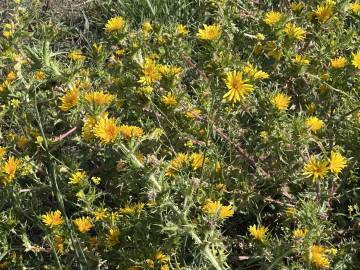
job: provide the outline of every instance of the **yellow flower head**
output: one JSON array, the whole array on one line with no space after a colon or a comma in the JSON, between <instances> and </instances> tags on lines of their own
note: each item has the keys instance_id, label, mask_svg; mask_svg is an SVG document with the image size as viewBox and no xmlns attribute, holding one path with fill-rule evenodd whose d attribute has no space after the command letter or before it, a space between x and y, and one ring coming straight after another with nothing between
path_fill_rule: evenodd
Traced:
<instances>
[{"instance_id":1,"label":"yellow flower head","mask_svg":"<svg viewBox=\"0 0 360 270\"><path fill-rule=\"evenodd\" d=\"M68 55L69 58L74 61L80 61L84 59L85 59L85 57L80 50L72 50L74 51L70 51Z\"/></svg>"},{"instance_id":2,"label":"yellow flower head","mask_svg":"<svg viewBox=\"0 0 360 270\"><path fill-rule=\"evenodd\" d=\"M358 50L357 53L353 54L355 53L352 54L353 57L352 62L353 66L357 68L358 69L360 69L360 50Z\"/></svg>"},{"instance_id":3,"label":"yellow flower head","mask_svg":"<svg viewBox=\"0 0 360 270\"><path fill-rule=\"evenodd\" d=\"M264 241L266 237L266 234L268 230L268 228L263 226L256 226L255 224L250 226L249 226L248 230L250 234L255 240Z\"/></svg>"},{"instance_id":4,"label":"yellow flower head","mask_svg":"<svg viewBox=\"0 0 360 270\"><path fill-rule=\"evenodd\" d=\"M351 3L350 6L351 10L355 13L360 13L360 3L358 2L354 2L356 3Z\"/></svg>"},{"instance_id":5,"label":"yellow flower head","mask_svg":"<svg viewBox=\"0 0 360 270\"><path fill-rule=\"evenodd\" d=\"M193 170L197 170L201 168L202 168L203 164L205 164L207 161L207 159L204 160L204 154L200 152L201 153L193 153L191 156Z\"/></svg>"},{"instance_id":6,"label":"yellow flower head","mask_svg":"<svg viewBox=\"0 0 360 270\"><path fill-rule=\"evenodd\" d=\"M303 28L299 27L292 23L288 23L285 25L284 32L289 38L291 38L301 41L305 40L306 32Z\"/></svg>"},{"instance_id":7,"label":"yellow flower head","mask_svg":"<svg viewBox=\"0 0 360 270\"><path fill-rule=\"evenodd\" d=\"M203 205L202 210L203 212L208 214L214 217L217 216L221 219L223 220L233 216L234 214L233 206L232 205L228 205L226 206L222 205L220 201L217 201L207 200L205 204Z\"/></svg>"},{"instance_id":8,"label":"yellow flower head","mask_svg":"<svg viewBox=\"0 0 360 270\"><path fill-rule=\"evenodd\" d=\"M7 75L6 80L7 82L11 82L15 80L17 76L16 72L12 71L10 71Z\"/></svg>"},{"instance_id":9,"label":"yellow flower head","mask_svg":"<svg viewBox=\"0 0 360 270\"><path fill-rule=\"evenodd\" d=\"M6 148L2 146L0 146L0 159L2 159L5 154L6 150Z\"/></svg>"},{"instance_id":10,"label":"yellow flower head","mask_svg":"<svg viewBox=\"0 0 360 270\"><path fill-rule=\"evenodd\" d=\"M186 112L186 117L193 119L197 119L201 114L201 110L199 109L195 109L197 108L193 109L189 111Z\"/></svg>"},{"instance_id":11,"label":"yellow flower head","mask_svg":"<svg viewBox=\"0 0 360 270\"><path fill-rule=\"evenodd\" d=\"M142 70L143 74L143 76L141 76L138 82L139 82L146 85L151 85L160 80L162 76L159 70L159 68L154 60L148 57L145 60L145 62Z\"/></svg>"},{"instance_id":12,"label":"yellow flower head","mask_svg":"<svg viewBox=\"0 0 360 270\"><path fill-rule=\"evenodd\" d=\"M106 236L106 240L107 244L109 247L113 247L114 246L120 242L119 240L120 232L118 228L110 228L108 234Z\"/></svg>"},{"instance_id":13,"label":"yellow flower head","mask_svg":"<svg viewBox=\"0 0 360 270\"><path fill-rule=\"evenodd\" d=\"M120 134L121 134L123 138L127 139L132 138L139 138L143 136L144 132L142 128L136 126L122 125L121 125L118 130Z\"/></svg>"},{"instance_id":14,"label":"yellow flower head","mask_svg":"<svg viewBox=\"0 0 360 270\"><path fill-rule=\"evenodd\" d=\"M322 179L327 173L329 169L328 166L328 162L319 160L314 156L310 156L312 157L305 163L304 168L304 175L309 178L312 177L312 181L315 182L318 178Z\"/></svg>"},{"instance_id":15,"label":"yellow flower head","mask_svg":"<svg viewBox=\"0 0 360 270\"><path fill-rule=\"evenodd\" d=\"M314 13L314 15L320 22L324 22L328 21L331 17L333 13L333 4L328 1L320 5L318 5Z\"/></svg>"},{"instance_id":16,"label":"yellow flower head","mask_svg":"<svg viewBox=\"0 0 360 270\"><path fill-rule=\"evenodd\" d=\"M93 130L95 136L100 139L101 143L106 144L113 142L117 139L119 132L119 128L116 124L116 122L115 118L108 118L108 114L103 114L99 120L96 124Z\"/></svg>"},{"instance_id":17,"label":"yellow flower head","mask_svg":"<svg viewBox=\"0 0 360 270\"><path fill-rule=\"evenodd\" d=\"M202 40L208 41L212 41L218 39L221 34L221 30L220 25L216 24L212 25L208 25L204 24L203 26L204 28L198 30L197 37Z\"/></svg>"},{"instance_id":18,"label":"yellow flower head","mask_svg":"<svg viewBox=\"0 0 360 270\"><path fill-rule=\"evenodd\" d=\"M329 170L334 173L338 174L347 166L347 162L345 158L339 153L337 152L331 151L331 155L329 161L328 159L329 165Z\"/></svg>"},{"instance_id":19,"label":"yellow flower head","mask_svg":"<svg viewBox=\"0 0 360 270\"><path fill-rule=\"evenodd\" d=\"M324 127L324 122L316 117L315 115L314 117L310 117L306 119L305 124L307 128L311 131L315 133L317 132Z\"/></svg>"},{"instance_id":20,"label":"yellow flower head","mask_svg":"<svg viewBox=\"0 0 360 270\"><path fill-rule=\"evenodd\" d=\"M309 255L303 257L305 257L305 258L309 257L308 260L310 260L313 265L319 268L329 268L330 264L330 262L326 254L327 249L323 246L321 245L312 245L310 248L310 250Z\"/></svg>"},{"instance_id":21,"label":"yellow flower head","mask_svg":"<svg viewBox=\"0 0 360 270\"><path fill-rule=\"evenodd\" d=\"M282 14L279 12L272 11L265 13L265 15L264 22L269 25L271 26L277 24L282 18Z\"/></svg>"},{"instance_id":22,"label":"yellow flower head","mask_svg":"<svg viewBox=\"0 0 360 270\"><path fill-rule=\"evenodd\" d=\"M185 28L187 27L181 24L178 24L176 27L176 29L177 33L181 36L186 36L189 32L187 28Z\"/></svg>"},{"instance_id":23,"label":"yellow flower head","mask_svg":"<svg viewBox=\"0 0 360 270\"><path fill-rule=\"evenodd\" d=\"M187 162L188 158L188 155L183 153L178 153L176 157L171 161L165 172L165 175L168 176L175 176L176 172L183 167L183 165Z\"/></svg>"},{"instance_id":24,"label":"yellow flower head","mask_svg":"<svg viewBox=\"0 0 360 270\"><path fill-rule=\"evenodd\" d=\"M306 5L302 2L297 2L299 3L292 3L290 6L291 10L295 12L302 10L305 6Z\"/></svg>"},{"instance_id":25,"label":"yellow flower head","mask_svg":"<svg viewBox=\"0 0 360 270\"><path fill-rule=\"evenodd\" d=\"M347 61L345 57L337 57L339 58L334 58L330 60L331 67L335 69L340 69L344 67L347 63Z\"/></svg>"},{"instance_id":26,"label":"yellow flower head","mask_svg":"<svg viewBox=\"0 0 360 270\"><path fill-rule=\"evenodd\" d=\"M293 237L296 238L300 239L305 237L308 233L308 231L305 227L305 229L303 229L298 228L294 230L293 233Z\"/></svg>"},{"instance_id":27,"label":"yellow flower head","mask_svg":"<svg viewBox=\"0 0 360 270\"><path fill-rule=\"evenodd\" d=\"M243 67L243 71L249 78L254 80L263 79L269 78L269 74L261 70L259 70L250 63L248 62L244 68Z\"/></svg>"},{"instance_id":28,"label":"yellow flower head","mask_svg":"<svg viewBox=\"0 0 360 270\"><path fill-rule=\"evenodd\" d=\"M292 59L293 63L299 65L303 65L305 66L310 64L310 60L306 58L308 57L304 56L300 55L302 54L296 54L294 58Z\"/></svg>"},{"instance_id":29,"label":"yellow flower head","mask_svg":"<svg viewBox=\"0 0 360 270\"><path fill-rule=\"evenodd\" d=\"M78 87L74 86L68 90L63 97L60 98L60 99L62 103L59 107L62 111L67 111L74 107L78 104L80 96L80 92Z\"/></svg>"},{"instance_id":30,"label":"yellow flower head","mask_svg":"<svg viewBox=\"0 0 360 270\"><path fill-rule=\"evenodd\" d=\"M108 20L105 25L105 28L104 28L106 32L114 32L119 30L123 28L125 24L125 21L123 17L119 16L115 17L114 17Z\"/></svg>"},{"instance_id":31,"label":"yellow flower head","mask_svg":"<svg viewBox=\"0 0 360 270\"><path fill-rule=\"evenodd\" d=\"M10 182L14 179L19 166L20 166L21 162L21 161L16 158L12 156L10 156L6 162L3 165L2 171L6 174L5 182Z\"/></svg>"},{"instance_id":32,"label":"yellow flower head","mask_svg":"<svg viewBox=\"0 0 360 270\"><path fill-rule=\"evenodd\" d=\"M291 97L286 95L286 94L281 93L277 93L272 99L271 101L274 106L279 110L282 111L286 111L288 108L289 104L291 100Z\"/></svg>"},{"instance_id":33,"label":"yellow flower head","mask_svg":"<svg viewBox=\"0 0 360 270\"><path fill-rule=\"evenodd\" d=\"M165 263L169 260L169 256L168 256L161 251L162 250L157 250L154 255L155 260L161 262L161 263Z\"/></svg>"},{"instance_id":34,"label":"yellow flower head","mask_svg":"<svg viewBox=\"0 0 360 270\"><path fill-rule=\"evenodd\" d=\"M161 74L166 77L179 77L181 75L182 69L182 68L174 66L168 65L158 65L158 68Z\"/></svg>"},{"instance_id":35,"label":"yellow flower head","mask_svg":"<svg viewBox=\"0 0 360 270\"><path fill-rule=\"evenodd\" d=\"M113 101L115 97L113 95L105 93L102 91L93 91L95 92L86 93L85 96L85 100L86 100L90 103L97 105L106 105Z\"/></svg>"},{"instance_id":36,"label":"yellow flower head","mask_svg":"<svg viewBox=\"0 0 360 270\"><path fill-rule=\"evenodd\" d=\"M84 124L82 128L82 136L84 140L84 141L88 141L93 138L94 134L93 135L93 130L96 124L96 118L91 116L90 116L85 119Z\"/></svg>"},{"instance_id":37,"label":"yellow flower head","mask_svg":"<svg viewBox=\"0 0 360 270\"><path fill-rule=\"evenodd\" d=\"M83 171L79 171L75 172L71 174L69 183L72 184L77 185L75 184L80 184L82 181L86 179L86 177L87 177L85 172Z\"/></svg>"},{"instance_id":38,"label":"yellow flower head","mask_svg":"<svg viewBox=\"0 0 360 270\"><path fill-rule=\"evenodd\" d=\"M58 226L63 224L64 222L63 217L62 219L61 212L58 210L54 211L45 213L47 214L42 215L42 220L44 224L52 229Z\"/></svg>"},{"instance_id":39,"label":"yellow flower head","mask_svg":"<svg viewBox=\"0 0 360 270\"><path fill-rule=\"evenodd\" d=\"M149 21L145 21L143 24L143 30L145 35L148 35L150 31L154 30L153 29L151 23Z\"/></svg>"},{"instance_id":40,"label":"yellow flower head","mask_svg":"<svg viewBox=\"0 0 360 270\"><path fill-rule=\"evenodd\" d=\"M82 217L74 220L74 224L76 225L78 230L82 233L84 233L90 231L93 226L91 219L88 217Z\"/></svg>"},{"instance_id":41,"label":"yellow flower head","mask_svg":"<svg viewBox=\"0 0 360 270\"><path fill-rule=\"evenodd\" d=\"M245 98L248 94L252 92L254 88L252 84L247 84L248 80L247 79L243 79L243 73L241 72L234 71L232 72L228 72L227 75L227 79L226 77L225 83L229 91L222 97L228 101L228 102L232 102L234 103L240 101Z\"/></svg>"},{"instance_id":42,"label":"yellow flower head","mask_svg":"<svg viewBox=\"0 0 360 270\"><path fill-rule=\"evenodd\" d=\"M108 213L106 208L102 208L94 212L95 220L97 221L101 221L107 218L108 217Z\"/></svg>"},{"instance_id":43,"label":"yellow flower head","mask_svg":"<svg viewBox=\"0 0 360 270\"><path fill-rule=\"evenodd\" d=\"M162 96L161 98L161 102L168 107L173 107L177 105L177 101L175 96L170 92L166 93L168 94Z\"/></svg>"},{"instance_id":44,"label":"yellow flower head","mask_svg":"<svg viewBox=\"0 0 360 270\"><path fill-rule=\"evenodd\" d=\"M39 81L41 81L45 79L45 73L43 71L39 70L34 73L34 78Z\"/></svg>"}]
</instances>

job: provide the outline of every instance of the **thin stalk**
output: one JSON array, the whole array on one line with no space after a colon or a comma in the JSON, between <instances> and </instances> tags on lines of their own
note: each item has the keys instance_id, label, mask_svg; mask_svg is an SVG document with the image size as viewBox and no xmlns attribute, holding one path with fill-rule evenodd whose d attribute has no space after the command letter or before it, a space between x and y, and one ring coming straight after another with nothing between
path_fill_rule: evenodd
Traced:
<instances>
[{"instance_id":1,"label":"thin stalk","mask_svg":"<svg viewBox=\"0 0 360 270\"><path fill-rule=\"evenodd\" d=\"M48 147L49 146L48 141L43 128L41 120L40 114L37 107L37 98L36 100L37 93L35 88L35 95L34 100L35 104L35 111L38 124L43 140L44 145L44 149L48 157L48 169L51 173L51 185L61 211L64 216L65 223L70 233L71 242L75 251L76 256L79 262L80 270L84 269L83 263L87 264L87 260L83 251L79 243L74 236L74 229L66 213L63 197L62 197L57 181L57 175L55 167L53 163L53 159Z\"/></svg>"}]
</instances>

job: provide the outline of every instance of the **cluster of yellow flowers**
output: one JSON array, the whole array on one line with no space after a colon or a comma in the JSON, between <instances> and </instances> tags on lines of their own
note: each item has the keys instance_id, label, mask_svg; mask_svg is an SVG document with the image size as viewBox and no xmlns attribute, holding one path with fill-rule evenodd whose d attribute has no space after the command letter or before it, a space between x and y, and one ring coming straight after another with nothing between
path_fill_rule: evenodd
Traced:
<instances>
[{"instance_id":1,"label":"cluster of yellow flowers","mask_svg":"<svg viewBox=\"0 0 360 270\"><path fill-rule=\"evenodd\" d=\"M304 175L310 178L311 176L313 181L316 181L318 178L323 179L327 174L330 171L335 174L337 174L341 173L343 169L347 166L347 162L346 159L338 152L332 151L331 152L330 158L326 160L320 160L315 156L311 156L309 160L305 163L304 168Z\"/></svg>"}]
</instances>

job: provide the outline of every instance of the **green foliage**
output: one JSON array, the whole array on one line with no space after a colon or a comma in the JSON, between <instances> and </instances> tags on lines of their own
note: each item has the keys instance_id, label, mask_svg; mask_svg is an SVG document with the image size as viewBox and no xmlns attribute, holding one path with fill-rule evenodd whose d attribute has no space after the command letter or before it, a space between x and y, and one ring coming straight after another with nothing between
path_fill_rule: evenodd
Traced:
<instances>
[{"instance_id":1,"label":"green foliage","mask_svg":"<svg viewBox=\"0 0 360 270\"><path fill-rule=\"evenodd\" d=\"M359 29L360 3L345 1L240 1L100 0L59 4L55 1L19 0L1 3L0 76L0 269L195 269L355 269L359 269L360 192L359 188L360 132L360 45Z\"/></svg>"}]
</instances>

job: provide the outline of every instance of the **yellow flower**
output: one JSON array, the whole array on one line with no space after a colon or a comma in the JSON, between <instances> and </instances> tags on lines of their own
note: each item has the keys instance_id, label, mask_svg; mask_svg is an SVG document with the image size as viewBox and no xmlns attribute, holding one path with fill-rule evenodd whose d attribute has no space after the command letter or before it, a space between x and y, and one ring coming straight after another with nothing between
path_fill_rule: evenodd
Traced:
<instances>
[{"instance_id":1,"label":"yellow flower","mask_svg":"<svg viewBox=\"0 0 360 270\"><path fill-rule=\"evenodd\" d=\"M188 159L188 158L187 154L182 153L178 153L176 157L171 161L169 166L167 168L165 172L165 175L168 176L175 176L176 172L185 164Z\"/></svg>"},{"instance_id":2,"label":"yellow flower","mask_svg":"<svg viewBox=\"0 0 360 270\"><path fill-rule=\"evenodd\" d=\"M72 50L74 51L70 51L68 55L69 58L74 61L80 61L84 59L85 59L85 57L80 50Z\"/></svg>"},{"instance_id":3,"label":"yellow flower","mask_svg":"<svg viewBox=\"0 0 360 270\"><path fill-rule=\"evenodd\" d=\"M39 70L34 73L34 78L39 81L44 80L45 78L45 73L43 71Z\"/></svg>"},{"instance_id":4,"label":"yellow flower","mask_svg":"<svg viewBox=\"0 0 360 270\"><path fill-rule=\"evenodd\" d=\"M292 60L294 64L303 65L308 65L310 64L310 60L300 54L296 54L294 58Z\"/></svg>"},{"instance_id":5,"label":"yellow flower","mask_svg":"<svg viewBox=\"0 0 360 270\"><path fill-rule=\"evenodd\" d=\"M97 185L101 182L101 178L99 177L93 176L92 175L91 180L95 185Z\"/></svg>"},{"instance_id":6,"label":"yellow flower","mask_svg":"<svg viewBox=\"0 0 360 270\"><path fill-rule=\"evenodd\" d=\"M265 15L264 22L269 25L271 26L276 24L281 20L282 16L283 15L279 12L272 11L265 13Z\"/></svg>"},{"instance_id":7,"label":"yellow flower","mask_svg":"<svg viewBox=\"0 0 360 270\"><path fill-rule=\"evenodd\" d=\"M106 32L113 32L119 30L123 28L125 24L125 19L124 21L123 17L117 16L118 17L114 17L108 20L105 25L105 28L104 28Z\"/></svg>"},{"instance_id":8,"label":"yellow flower","mask_svg":"<svg viewBox=\"0 0 360 270\"><path fill-rule=\"evenodd\" d=\"M132 215L136 213L136 208L133 206L129 205L125 205L125 206L119 209L120 214L127 215Z\"/></svg>"},{"instance_id":9,"label":"yellow flower","mask_svg":"<svg viewBox=\"0 0 360 270\"><path fill-rule=\"evenodd\" d=\"M317 132L324 127L324 122L316 117L316 116L312 117L307 118L305 123L307 128L311 131L315 133Z\"/></svg>"},{"instance_id":10,"label":"yellow flower","mask_svg":"<svg viewBox=\"0 0 360 270\"><path fill-rule=\"evenodd\" d=\"M110 247L112 247L119 243L120 242L119 240L120 232L118 228L110 228L108 234L106 236L107 245Z\"/></svg>"},{"instance_id":11,"label":"yellow flower","mask_svg":"<svg viewBox=\"0 0 360 270\"><path fill-rule=\"evenodd\" d=\"M186 36L189 32L186 27L187 26L181 25L183 24L179 24L176 26L176 30L178 34L182 36Z\"/></svg>"},{"instance_id":12,"label":"yellow flower","mask_svg":"<svg viewBox=\"0 0 360 270\"><path fill-rule=\"evenodd\" d=\"M88 217L82 217L74 220L74 223L77 227L80 232L83 233L90 231L90 230L93 226L93 225L90 218Z\"/></svg>"},{"instance_id":13,"label":"yellow flower","mask_svg":"<svg viewBox=\"0 0 360 270\"><path fill-rule=\"evenodd\" d=\"M303 238L308 234L308 230L306 229L307 228L303 229L298 228L294 230L293 233L293 237L296 238Z\"/></svg>"},{"instance_id":14,"label":"yellow flower","mask_svg":"<svg viewBox=\"0 0 360 270\"><path fill-rule=\"evenodd\" d=\"M214 217L217 216L218 216L223 220L233 216L234 214L233 206L232 205L228 205L226 206L222 205L220 201L215 201L209 200L203 205L202 210L203 212L209 214Z\"/></svg>"},{"instance_id":15,"label":"yellow flower","mask_svg":"<svg viewBox=\"0 0 360 270\"><path fill-rule=\"evenodd\" d=\"M144 132L142 128L136 126L122 125L121 125L118 130L121 135L126 139L133 138L139 138L143 136Z\"/></svg>"},{"instance_id":16,"label":"yellow flower","mask_svg":"<svg viewBox=\"0 0 360 270\"><path fill-rule=\"evenodd\" d=\"M148 58L145 59L145 61L142 72L143 72L143 76L141 76L138 82L139 82L146 85L151 85L160 80L161 78L162 77L158 67L153 59L152 59L148 57Z\"/></svg>"},{"instance_id":17,"label":"yellow flower","mask_svg":"<svg viewBox=\"0 0 360 270\"><path fill-rule=\"evenodd\" d=\"M337 57L339 58L334 58L330 60L331 62L331 67L335 69L339 69L345 67L346 63L347 63L347 61L345 57Z\"/></svg>"},{"instance_id":18,"label":"yellow flower","mask_svg":"<svg viewBox=\"0 0 360 270\"><path fill-rule=\"evenodd\" d=\"M78 104L80 96L80 92L78 88L79 87L74 86L68 90L63 97L60 98L60 99L62 103L59 107L62 111L67 111L74 107Z\"/></svg>"},{"instance_id":19,"label":"yellow flower","mask_svg":"<svg viewBox=\"0 0 360 270\"><path fill-rule=\"evenodd\" d=\"M143 24L143 30L146 37L149 33L149 32L153 30L151 23L149 21L145 21Z\"/></svg>"},{"instance_id":20,"label":"yellow flower","mask_svg":"<svg viewBox=\"0 0 360 270\"><path fill-rule=\"evenodd\" d=\"M44 224L52 229L58 226L63 224L64 222L63 217L62 219L61 212L58 210L54 211L45 213L47 214L42 215L42 220Z\"/></svg>"},{"instance_id":21,"label":"yellow flower","mask_svg":"<svg viewBox=\"0 0 360 270\"><path fill-rule=\"evenodd\" d=\"M169 270L169 268L168 264L163 264L165 265L161 265L160 270Z\"/></svg>"},{"instance_id":22,"label":"yellow flower","mask_svg":"<svg viewBox=\"0 0 360 270\"><path fill-rule=\"evenodd\" d=\"M360 3L358 2L354 2L356 3L351 3L350 6L351 10L355 13L360 13Z\"/></svg>"},{"instance_id":23,"label":"yellow flower","mask_svg":"<svg viewBox=\"0 0 360 270\"><path fill-rule=\"evenodd\" d=\"M228 89L229 91L222 97L225 99L229 102L233 102L234 103L240 101L246 97L249 93L253 91L253 86L254 85L246 83L249 81L247 79L243 79L243 75L242 72L232 71L234 72L228 72L227 75L225 82Z\"/></svg>"},{"instance_id":24,"label":"yellow flower","mask_svg":"<svg viewBox=\"0 0 360 270\"><path fill-rule=\"evenodd\" d=\"M166 77L179 77L182 71L182 68L174 66L168 65L158 65L158 68L161 74Z\"/></svg>"},{"instance_id":25,"label":"yellow flower","mask_svg":"<svg viewBox=\"0 0 360 270\"><path fill-rule=\"evenodd\" d=\"M82 128L82 136L84 140L85 141L89 141L92 137L93 139L94 133L93 135L93 130L96 124L96 118L91 116L90 116L85 119L84 124Z\"/></svg>"},{"instance_id":26,"label":"yellow flower","mask_svg":"<svg viewBox=\"0 0 360 270\"><path fill-rule=\"evenodd\" d=\"M250 234L255 240L264 241L266 237L266 234L268 230L268 228L263 226L256 226L255 224L250 226L249 226L248 230Z\"/></svg>"},{"instance_id":27,"label":"yellow flower","mask_svg":"<svg viewBox=\"0 0 360 270\"><path fill-rule=\"evenodd\" d=\"M11 71L7 74L6 81L9 83L15 80L17 75L16 72L12 71Z\"/></svg>"},{"instance_id":28,"label":"yellow flower","mask_svg":"<svg viewBox=\"0 0 360 270\"><path fill-rule=\"evenodd\" d=\"M273 98L271 101L276 108L281 111L286 111L288 108L289 104L291 100L291 97L286 95L286 94L281 93L277 93Z\"/></svg>"},{"instance_id":29,"label":"yellow flower","mask_svg":"<svg viewBox=\"0 0 360 270\"><path fill-rule=\"evenodd\" d=\"M193 119L197 119L201 114L201 110L200 109L196 109L196 108L191 110L187 112L186 113L186 117Z\"/></svg>"},{"instance_id":30,"label":"yellow flower","mask_svg":"<svg viewBox=\"0 0 360 270\"><path fill-rule=\"evenodd\" d=\"M94 212L95 220L96 221L101 221L107 218L108 216L107 210L106 208L102 208Z\"/></svg>"},{"instance_id":31,"label":"yellow flower","mask_svg":"<svg viewBox=\"0 0 360 270\"><path fill-rule=\"evenodd\" d=\"M10 156L6 162L4 164L2 170L6 175L6 177L4 180L6 184L6 182L8 183L12 181L14 179L19 166L20 166L21 162L21 161L16 158L12 156Z\"/></svg>"},{"instance_id":32,"label":"yellow flower","mask_svg":"<svg viewBox=\"0 0 360 270\"><path fill-rule=\"evenodd\" d=\"M73 173L72 172L69 183L72 184L77 185L75 184L80 184L82 181L86 179L86 177L87 177L85 172L83 171L78 171Z\"/></svg>"},{"instance_id":33,"label":"yellow flower","mask_svg":"<svg viewBox=\"0 0 360 270\"><path fill-rule=\"evenodd\" d=\"M305 6L306 5L302 2L298 2L300 3L292 3L290 6L291 10L297 12L295 11L299 11L302 10Z\"/></svg>"},{"instance_id":34,"label":"yellow flower","mask_svg":"<svg viewBox=\"0 0 360 270\"><path fill-rule=\"evenodd\" d=\"M95 126L93 131L95 136L100 139L103 144L107 144L113 142L117 139L119 131L119 129L117 125L116 126L116 122L115 118L108 118L108 114L103 114Z\"/></svg>"},{"instance_id":35,"label":"yellow flower","mask_svg":"<svg viewBox=\"0 0 360 270\"><path fill-rule=\"evenodd\" d=\"M220 25L216 24L210 25L203 24L204 29L199 29L197 35L198 38L202 40L208 41L212 41L217 39L221 34L221 30Z\"/></svg>"},{"instance_id":36,"label":"yellow flower","mask_svg":"<svg viewBox=\"0 0 360 270\"><path fill-rule=\"evenodd\" d=\"M353 66L357 68L358 69L360 69L360 51L359 49L355 55L353 52L352 56L353 56L352 62Z\"/></svg>"},{"instance_id":37,"label":"yellow flower","mask_svg":"<svg viewBox=\"0 0 360 270\"><path fill-rule=\"evenodd\" d=\"M254 80L263 79L269 78L269 74L261 70L259 70L250 63L248 62L244 68L243 67L243 72L250 78Z\"/></svg>"},{"instance_id":38,"label":"yellow flower","mask_svg":"<svg viewBox=\"0 0 360 270\"><path fill-rule=\"evenodd\" d=\"M332 151L331 150L331 155L329 161L328 159L329 165L329 170L334 173L338 174L347 166L347 162L345 158L339 153Z\"/></svg>"},{"instance_id":39,"label":"yellow flower","mask_svg":"<svg viewBox=\"0 0 360 270\"><path fill-rule=\"evenodd\" d=\"M304 175L309 178L312 177L312 181L315 182L318 178L322 179L327 173L329 169L328 166L328 162L326 161L316 160L318 159L314 156L310 156L312 157L305 163L304 168Z\"/></svg>"},{"instance_id":40,"label":"yellow flower","mask_svg":"<svg viewBox=\"0 0 360 270\"><path fill-rule=\"evenodd\" d=\"M329 1L326 2L320 5L318 5L314 13L315 17L321 22L325 22L330 19L333 13L333 4Z\"/></svg>"},{"instance_id":41,"label":"yellow flower","mask_svg":"<svg viewBox=\"0 0 360 270\"><path fill-rule=\"evenodd\" d=\"M205 164L207 161L207 159L204 160L204 157L203 153L193 153L191 156L193 170L196 170L202 168L203 164Z\"/></svg>"},{"instance_id":42,"label":"yellow flower","mask_svg":"<svg viewBox=\"0 0 360 270\"><path fill-rule=\"evenodd\" d=\"M162 263L164 263L169 260L169 257L162 252L163 251L157 250L155 253L154 257L156 261L158 261Z\"/></svg>"},{"instance_id":43,"label":"yellow flower","mask_svg":"<svg viewBox=\"0 0 360 270\"><path fill-rule=\"evenodd\" d=\"M321 245L312 245L310 249L310 254L308 255L310 260L313 265L319 268L329 268L330 264L330 262L327 256L326 255L326 251L327 251L325 247Z\"/></svg>"},{"instance_id":44,"label":"yellow flower","mask_svg":"<svg viewBox=\"0 0 360 270\"><path fill-rule=\"evenodd\" d=\"M5 154L6 150L6 148L2 146L0 146L0 159L2 159Z\"/></svg>"},{"instance_id":45,"label":"yellow flower","mask_svg":"<svg viewBox=\"0 0 360 270\"><path fill-rule=\"evenodd\" d=\"M294 39L302 41L304 40L306 35L306 31L303 28L299 27L292 23L287 23L285 26L284 31L286 35L290 38L294 38Z\"/></svg>"},{"instance_id":46,"label":"yellow flower","mask_svg":"<svg viewBox=\"0 0 360 270\"><path fill-rule=\"evenodd\" d=\"M101 105L106 105L113 101L115 97L113 95L105 93L102 91L93 91L95 92L86 93L85 95L85 99L90 103L92 103L100 106Z\"/></svg>"},{"instance_id":47,"label":"yellow flower","mask_svg":"<svg viewBox=\"0 0 360 270\"><path fill-rule=\"evenodd\" d=\"M173 107L177 105L177 101L175 96L170 92L166 93L168 94L162 96L161 98L161 102L165 105L169 107Z\"/></svg>"}]
</instances>

